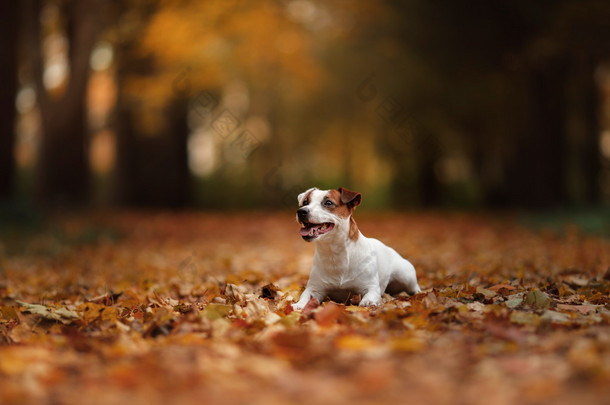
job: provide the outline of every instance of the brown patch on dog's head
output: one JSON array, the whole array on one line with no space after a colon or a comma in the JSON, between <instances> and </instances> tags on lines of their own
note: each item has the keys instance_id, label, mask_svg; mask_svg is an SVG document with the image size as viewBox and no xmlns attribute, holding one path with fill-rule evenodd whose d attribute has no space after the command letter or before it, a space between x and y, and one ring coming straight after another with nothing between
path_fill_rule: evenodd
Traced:
<instances>
[{"instance_id":1,"label":"brown patch on dog's head","mask_svg":"<svg viewBox=\"0 0 610 405\"><path fill-rule=\"evenodd\" d=\"M300 207L304 206L309 204L309 200L310 196L314 190L317 190L317 187L313 187L302 193L297 197L299 204Z\"/></svg>"},{"instance_id":2,"label":"brown patch on dog's head","mask_svg":"<svg viewBox=\"0 0 610 405\"><path fill-rule=\"evenodd\" d=\"M361 194L341 187L335 190L330 190L325 199L322 203L325 209L343 218L350 218L350 227L348 235L351 240L355 241L358 239L359 231L356 223L352 215L352 214L355 209L361 202ZM330 200L330 203L325 202Z\"/></svg>"}]
</instances>

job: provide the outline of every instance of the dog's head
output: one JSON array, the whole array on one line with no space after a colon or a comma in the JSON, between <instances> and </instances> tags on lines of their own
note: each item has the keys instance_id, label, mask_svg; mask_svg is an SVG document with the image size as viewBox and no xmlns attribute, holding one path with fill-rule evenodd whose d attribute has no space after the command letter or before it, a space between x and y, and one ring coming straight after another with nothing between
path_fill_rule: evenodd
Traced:
<instances>
[{"instance_id":1,"label":"dog's head","mask_svg":"<svg viewBox=\"0 0 610 405\"><path fill-rule=\"evenodd\" d=\"M334 190L320 190L314 187L298 195L299 208L297 211L297 221L302 225L300 233L304 240L310 242L316 240L330 239L338 235L347 235L351 240L356 240L358 236L358 230L352 216L354 210L361 202L361 194L341 187Z\"/></svg>"}]
</instances>

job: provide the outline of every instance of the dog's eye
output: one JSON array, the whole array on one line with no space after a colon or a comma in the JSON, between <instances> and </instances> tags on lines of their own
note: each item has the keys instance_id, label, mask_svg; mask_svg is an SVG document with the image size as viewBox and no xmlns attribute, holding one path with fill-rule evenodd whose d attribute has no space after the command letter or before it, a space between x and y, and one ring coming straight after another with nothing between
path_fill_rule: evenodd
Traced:
<instances>
[{"instance_id":1,"label":"dog's eye","mask_svg":"<svg viewBox=\"0 0 610 405\"><path fill-rule=\"evenodd\" d=\"M326 200L324 203L325 206L332 206L335 204L330 200Z\"/></svg>"},{"instance_id":2,"label":"dog's eye","mask_svg":"<svg viewBox=\"0 0 610 405\"><path fill-rule=\"evenodd\" d=\"M310 205L309 204L309 200L304 200L302 204L302 206Z\"/></svg>"}]
</instances>

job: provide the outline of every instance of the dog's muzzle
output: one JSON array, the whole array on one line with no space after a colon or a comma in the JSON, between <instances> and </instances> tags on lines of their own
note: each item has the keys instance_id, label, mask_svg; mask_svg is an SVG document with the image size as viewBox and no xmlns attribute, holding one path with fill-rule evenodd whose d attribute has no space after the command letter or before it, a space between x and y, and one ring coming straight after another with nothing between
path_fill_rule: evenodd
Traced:
<instances>
[{"instance_id":1,"label":"dog's muzzle","mask_svg":"<svg viewBox=\"0 0 610 405\"><path fill-rule=\"evenodd\" d=\"M313 223L308 221L309 211L306 207L302 207L297 210L297 216L298 222L303 226L300 230L300 234L304 240L310 242L318 237L331 231L334 227L334 223Z\"/></svg>"}]
</instances>

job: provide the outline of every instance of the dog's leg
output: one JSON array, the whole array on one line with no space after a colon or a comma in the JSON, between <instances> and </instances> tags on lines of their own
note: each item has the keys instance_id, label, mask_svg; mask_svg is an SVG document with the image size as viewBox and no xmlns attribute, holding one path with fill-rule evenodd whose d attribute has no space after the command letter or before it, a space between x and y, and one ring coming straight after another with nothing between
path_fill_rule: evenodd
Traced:
<instances>
[{"instance_id":1,"label":"dog's leg","mask_svg":"<svg viewBox=\"0 0 610 405\"><path fill-rule=\"evenodd\" d=\"M308 287L303 291L303 292L298 302L297 303L292 305L293 309L297 310L301 310L305 307L312 297L316 299L320 304L322 297L314 292Z\"/></svg>"},{"instance_id":2,"label":"dog's leg","mask_svg":"<svg viewBox=\"0 0 610 405\"><path fill-rule=\"evenodd\" d=\"M395 294L402 291L405 291L412 295L421 292L421 290L418 284L415 270L412 264L405 260L396 267L391 276L390 282L386 291L391 294Z\"/></svg>"},{"instance_id":3,"label":"dog's leg","mask_svg":"<svg viewBox=\"0 0 610 405\"><path fill-rule=\"evenodd\" d=\"M367 307L370 306L376 306L380 304L381 302L381 293L379 287L375 288L373 288L366 292L366 293L362 298L359 304L359 306Z\"/></svg>"}]
</instances>

